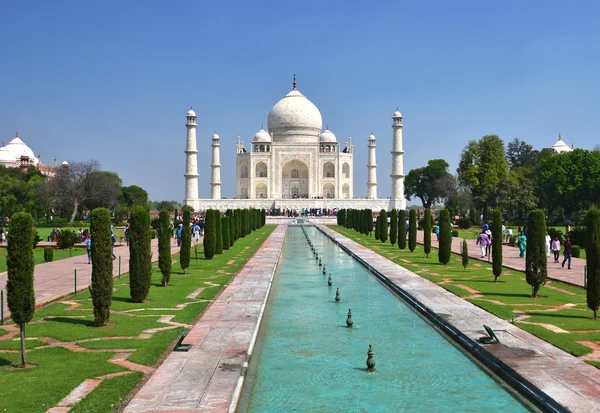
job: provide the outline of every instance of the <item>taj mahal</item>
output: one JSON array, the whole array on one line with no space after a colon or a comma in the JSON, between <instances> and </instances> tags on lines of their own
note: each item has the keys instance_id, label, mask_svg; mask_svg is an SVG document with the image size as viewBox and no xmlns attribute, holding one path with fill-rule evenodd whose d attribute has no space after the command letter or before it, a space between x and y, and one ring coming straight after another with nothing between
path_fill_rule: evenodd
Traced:
<instances>
[{"instance_id":1,"label":"taj mahal","mask_svg":"<svg viewBox=\"0 0 600 413\"><path fill-rule=\"evenodd\" d=\"M274 105L268 115L268 131L261 128L246 147L238 136L235 155L236 177L236 199L225 199L221 197L221 169L220 136L216 133L212 136L211 189L211 199L198 199L198 180L196 130L196 114L191 108L186 115L187 138L185 179L186 185L184 204L192 207L197 211L211 208L223 211L232 208L311 208L398 209L405 209L402 137L402 116L398 110L392 115L392 185L390 198L377 198L377 185L376 138L372 134L367 138L366 145L368 151L367 180L368 198L354 199L354 145L351 138L341 145L334 133L326 127L324 131L322 117L318 108L297 89L295 75L292 90Z\"/></svg>"}]
</instances>

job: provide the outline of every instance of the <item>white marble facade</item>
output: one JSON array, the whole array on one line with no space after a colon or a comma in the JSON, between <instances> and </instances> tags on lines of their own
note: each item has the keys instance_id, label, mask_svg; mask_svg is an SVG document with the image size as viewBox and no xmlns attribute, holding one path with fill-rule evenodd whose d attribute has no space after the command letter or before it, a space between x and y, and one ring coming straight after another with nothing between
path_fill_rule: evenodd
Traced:
<instances>
[{"instance_id":1,"label":"white marble facade","mask_svg":"<svg viewBox=\"0 0 600 413\"><path fill-rule=\"evenodd\" d=\"M338 143L335 135L328 129L322 132L322 117L316 106L297 90L294 83L294 88L276 104L272 108L268 118L268 132L263 129L257 132L247 148L239 139L236 148L237 155L236 164L236 198L241 199L351 199L353 195L353 151L351 140L342 146Z\"/></svg>"}]
</instances>

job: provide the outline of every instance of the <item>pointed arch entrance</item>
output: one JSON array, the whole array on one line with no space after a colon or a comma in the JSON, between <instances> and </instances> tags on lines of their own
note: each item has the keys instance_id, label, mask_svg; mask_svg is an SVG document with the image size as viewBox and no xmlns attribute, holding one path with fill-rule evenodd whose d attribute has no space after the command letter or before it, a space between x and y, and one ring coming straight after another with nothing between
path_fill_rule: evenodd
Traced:
<instances>
[{"instance_id":1,"label":"pointed arch entrance","mask_svg":"<svg viewBox=\"0 0 600 413\"><path fill-rule=\"evenodd\" d=\"M282 194L283 198L308 198L309 190L309 171L308 167L304 162L294 159L285 164L282 169Z\"/></svg>"}]
</instances>

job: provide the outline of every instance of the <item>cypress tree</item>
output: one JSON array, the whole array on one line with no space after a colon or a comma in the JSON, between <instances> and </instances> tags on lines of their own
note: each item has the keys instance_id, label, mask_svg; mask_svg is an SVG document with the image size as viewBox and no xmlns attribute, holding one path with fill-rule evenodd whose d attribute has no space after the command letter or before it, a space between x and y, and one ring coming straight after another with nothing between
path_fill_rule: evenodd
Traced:
<instances>
[{"instance_id":1,"label":"cypress tree","mask_svg":"<svg viewBox=\"0 0 600 413\"><path fill-rule=\"evenodd\" d=\"M367 209L367 220L368 228L367 235L370 236L373 231L373 213L372 209Z\"/></svg>"},{"instance_id":2,"label":"cypress tree","mask_svg":"<svg viewBox=\"0 0 600 413\"><path fill-rule=\"evenodd\" d=\"M379 216L377 216L375 225L374 236L375 240L379 240L380 238L381 217Z\"/></svg>"},{"instance_id":3,"label":"cypress tree","mask_svg":"<svg viewBox=\"0 0 600 413\"><path fill-rule=\"evenodd\" d=\"M252 208L250 211L251 213L251 230L254 231L256 230L257 226L257 220L256 209Z\"/></svg>"},{"instance_id":4,"label":"cypress tree","mask_svg":"<svg viewBox=\"0 0 600 413\"><path fill-rule=\"evenodd\" d=\"M597 313L600 306L600 211L596 208L591 208L586 215L586 235L585 242L587 273L587 286L586 295L588 308L594 312L594 319L597 319Z\"/></svg>"},{"instance_id":5,"label":"cypress tree","mask_svg":"<svg viewBox=\"0 0 600 413\"><path fill-rule=\"evenodd\" d=\"M405 249L406 247L407 240L406 235L406 210L399 210L398 215L398 245L401 250Z\"/></svg>"},{"instance_id":6,"label":"cypress tree","mask_svg":"<svg viewBox=\"0 0 600 413\"><path fill-rule=\"evenodd\" d=\"M385 243L387 241L388 237L388 228L387 213L385 209L381 209L380 214L381 219L380 238L381 242Z\"/></svg>"},{"instance_id":7,"label":"cypress tree","mask_svg":"<svg viewBox=\"0 0 600 413\"><path fill-rule=\"evenodd\" d=\"M262 222L261 226L262 228L265 224L266 226L266 210L264 209L263 208L261 213L262 215Z\"/></svg>"},{"instance_id":8,"label":"cypress tree","mask_svg":"<svg viewBox=\"0 0 600 413\"><path fill-rule=\"evenodd\" d=\"M241 237L245 237L247 234L248 222L248 218L247 209L242 209L241 212L242 224L241 233Z\"/></svg>"},{"instance_id":9,"label":"cypress tree","mask_svg":"<svg viewBox=\"0 0 600 413\"><path fill-rule=\"evenodd\" d=\"M465 272L469 262L468 247L467 240L463 239L461 252L462 264L462 265Z\"/></svg>"},{"instance_id":10,"label":"cypress tree","mask_svg":"<svg viewBox=\"0 0 600 413\"><path fill-rule=\"evenodd\" d=\"M216 243L216 229L215 216L212 209L208 209L205 213L205 227L203 243L203 247L204 251L205 259L209 260L212 259L215 253Z\"/></svg>"},{"instance_id":11,"label":"cypress tree","mask_svg":"<svg viewBox=\"0 0 600 413\"><path fill-rule=\"evenodd\" d=\"M191 249L191 210L189 206L183 206L183 217L182 238L180 252L180 265L185 275L187 269L190 263Z\"/></svg>"},{"instance_id":12,"label":"cypress tree","mask_svg":"<svg viewBox=\"0 0 600 413\"><path fill-rule=\"evenodd\" d=\"M166 287L170 279L172 263L171 250L171 222L169 213L165 208L159 212L158 233L158 253L159 255L158 266L162 274L162 285Z\"/></svg>"},{"instance_id":13,"label":"cypress tree","mask_svg":"<svg viewBox=\"0 0 600 413\"><path fill-rule=\"evenodd\" d=\"M345 211L344 209L340 209L337 213L337 225L340 226L344 226Z\"/></svg>"},{"instance_id":14,"label":"cypress tree","mask_svg":"<svg viewBox=\"0 0 600 413\"><path fill-rule=\"evenodd\" d=\"M431 246L432 226L430 209L425 209L424 218L424 225L423 229L424 233L424 251L427 258L431 250Z\"/></svg>"},{"instance_id":15,"label":"cypress tree","mask_svg":"<svg viewBox=\"0 0 600 413\"><path fill-rule=\"evenodd\" d=\"M22 368L27 365L25 342L25 325L32 320L35 309L34 274L34 260L33 241L34 237L33 226L33 220L30 214L23 212L14 214L9 223L7 243L7 254L6 258L7 268L7 302L13 322L19 326L20 334Z\"/></svg>"},{"instance_id":16,"label":"cypress tree","mask_svg":"<svg viewBox=\"0 0 600 413\"><path fill-rule=\"evenodd\" d=\"M417 240L417 212L414 208L409 211L409 228L408 241L408 245L410 252L414 252L416 248Z\"/></svg>"},{"instance_id":17,"label":"cypress tree","mask_svg":"<svg viewBox=\"0 0 600 413\"><path fill-rule=\"evenodd\" d=\"M212 211L215 217L215 231L216 237L215 254L222 254L223 252L223 240L222 229L221 216L220 211L217 209Z\"/></svg>"},{"instance_id":18,"label":"cypress tree","mask_svg":"<svg viewBox=\"0 0 600 413\"><path fill-rule=\"evenodd\" d=\"M112 240L110 213L108 209L104 208L96 208L91 212L90 219L90 232L92 236L91 248L92 260L92 268L91 283L89 290L94 308L95 326L103 326L107 324L109 320L113 288L113 273ZM147 235L149 233L149 222L145 229Z\"/></svg>"},{"instance_id":19,"label":"cypress tree","mask_svg":"<svg viewBox=\"0 0 600 413\"><path fill-rule=\"evenodd\" d=\"M142 303L147 297L150 286L152 270L151 255L151 241L149 212L146 206L134 205L131 210L130 221L130 241L129 245L130 257L129 265L130 293L133 302ZM171 229L170 226L167 232L170 238ZM94 243L92 237L92 246Z\"/></svg>"},{"instance_id":20,"label":"cypress tree","mask_svg":"<svg viewBox=\"0 0 600 413\"><path fill-rule=\"evenodd\" d=\"M532 296L536 297L541 286L546 283L547 275L547 259L545 249L545 235L546 231L545 216L542 210L534 210L529 213L527 227L527 237L526 260L525 264L526 280L528 284L532 286Z\"/></svg>"},{"instance_id":21,"label":"cypress tree","mask_svg":"<svg viewBox=\"0 0 600 413\"><path fill-rule=\"evenodd\" d=\"M230 247L234 245L235 241L235 227L233 215L233 211L229 208L226 212L226 216L230 219L228 219L229 234L229 245Z\"/></svg>"},{"instance_id":22,"label":"cypress tree","mask_svg":"<svg viewBox=\"0 0 600 413\"><path fill-rule=\"evenodd\" d=\"M502 274L502 263L503 259L502 252L502 214L500 209L495 209L493 213L493 221L491 230L492 234L492 252L493 268L494 282L496 282L498 277Z\"/></svg>"},{"instance_id":23,"label":"cypress tree","mask_svg":"<svg viewBox=\"0 0 600 413\"><path fill-rule=\"evenodd\" d=\"M229 227L230 218L226 216L224 216L221 221L222 229L223 248L224 250L228 250L230 246L229 236L230 232Z\"/></svg>"},{"instance_id":24,"label":"cypress tree","mask_svg":"<svg viewBox=\"0 0 600 413\"><path fill-rule=\"evenodd\" d=\"M391 221L390 230L390 241L391 245L395 245L397 240L398 232L398 220L397 211L394 207L391 211L390 216Z\"/></svg>"},{"instance_id":25,"label":"cypress tree","mask_svg":"<svg viewBox=\"0 0 600 413\"><path fill-rule=\"evenodd\" d=\"M235 209L233 212L234 222L234 234L236 242L240 237L241 219L239 209Z\"/></svg>"},{"instance_id":26,"label":"cypress tree","mask_svg":"<svg viewBox=\"0 0 600 413\"><path fill-rule=\"evenodd\" d=\"M449 263L451 256L452 231L450 223L450 217L448 209L443 209L440 213L439 224L440 232L440 236L438 254L439 262L445 265Z\"/></svg>"},{"instance_id":27,"label":"cypress tree","mask_svg":"<svg viewBox=\"0 0 600 413\"><path fill-rule=\"evenodd\" d=\"M362 209L360 212L361 232L362 234L367 235L368 235L367 215L367 211L366 209Z\"/></svg>"}]
</instances>

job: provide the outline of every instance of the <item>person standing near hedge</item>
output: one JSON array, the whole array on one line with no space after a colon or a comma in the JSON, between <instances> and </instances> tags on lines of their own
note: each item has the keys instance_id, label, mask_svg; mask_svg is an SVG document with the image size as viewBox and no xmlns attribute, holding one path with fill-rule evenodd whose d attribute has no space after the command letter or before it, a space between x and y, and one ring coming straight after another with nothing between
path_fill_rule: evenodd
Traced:
<instances>
[{"instance_id":1,"label":"person standing near hedge","mask_svg":"<svg viewBox=\"0 0 600 413\"><path fill-rule=\"evenodd\" d=\"M519 257L521 258L525 258L525 253L527 245L527 239L525 233L521 231L518 238L518 242L520 253Z\"/></svg>"},{"instance_id":2,"label":"person standing near hedge","mask_svg":"<svg viewBox=\"0 0 600 413\"><path fill-rule=\"evenodd\" d=\"M564 245L564 258L562 264L563 269L565 264L568 260L568 267L569 271L571 269L572 249L572 244L569 237L567 235Z\"/></svg>"},{"instance_id":3,"label":"person standing near hedge","mask_svg":"<svg viewBox=\"0 0 600 413\"><path fill-rule=\"evenodd\" d=\"M545 242L546 249L546 253L547 257L550 257L551 243L551 238L548 232L549 231L546 231Z\"/></svg>"},{"instance_id":4,"label":"person standing near hedge","mask_svg":"<svg viewBox=\"0 0 600 413\"><path fill-rule=\"evenodd\" d=\"M91 250L91 236L89 235L85 238L84 243L86 245L86 249L88 258L88 264L91 264L92 259Z\"/></svg>"},{"instance_id":5,"label":"person standing near hedge","mask_svg":"<svg viewBox=\"0 0 600 413\"><path fill-rule=\"evenodd\" d=\"M555 236L555 238L552 242L552 243L551 247L554 255L554 263L558 263L559 262L560 248L560 242L558 236Z\"/></svg>"},{"instance_id":6,"label":"person standing near hedge","mask_svg":"<svg viewBox=\"0 0 600 413\"><path fill-rule=\"evenodd\" d=\"M486 254L486 248L488 244L489 240L488 236L484 230L482 230L482 231L477 238L476 245L479 245L481 252L481 258L484 258Z\"/></svg>"}]
</instances>

